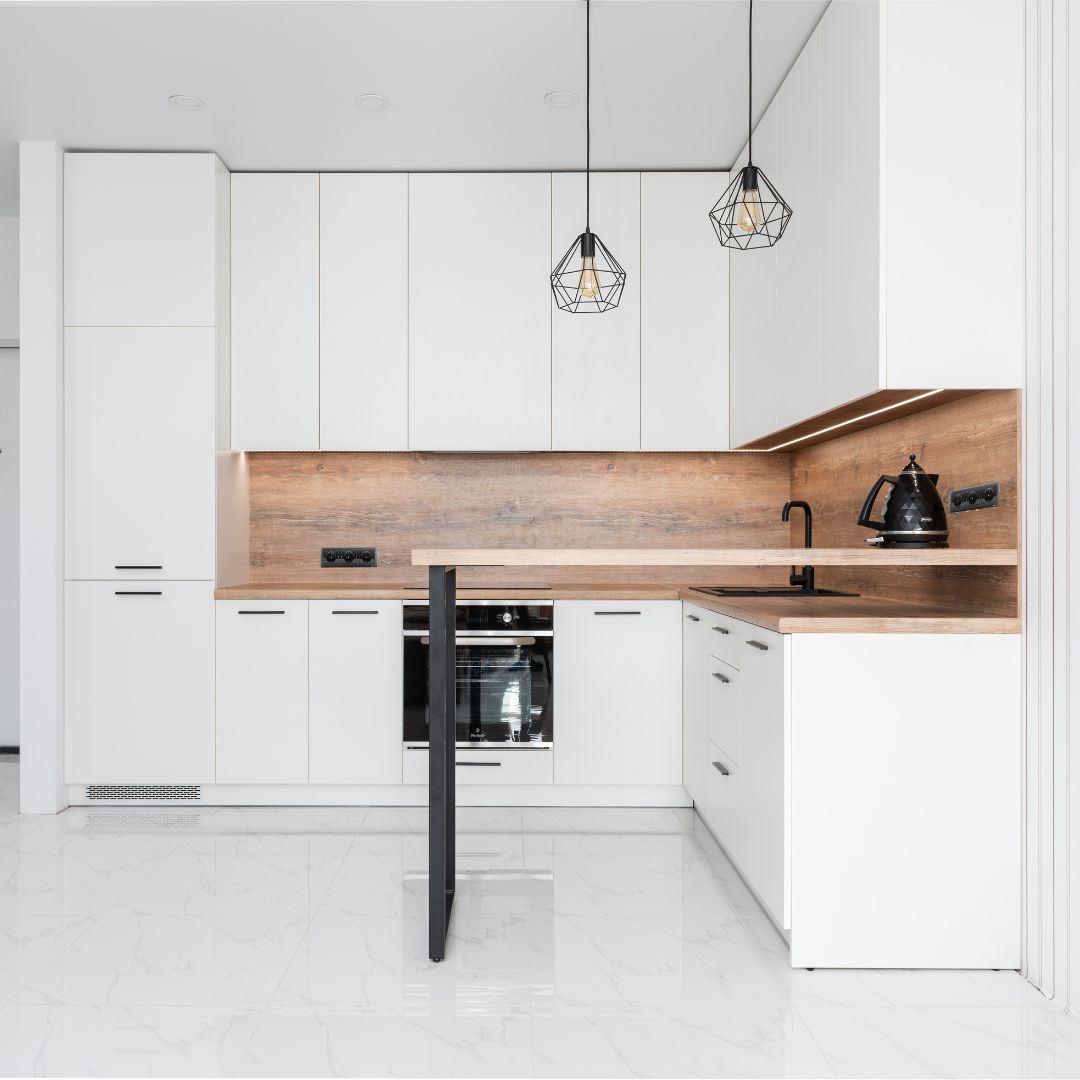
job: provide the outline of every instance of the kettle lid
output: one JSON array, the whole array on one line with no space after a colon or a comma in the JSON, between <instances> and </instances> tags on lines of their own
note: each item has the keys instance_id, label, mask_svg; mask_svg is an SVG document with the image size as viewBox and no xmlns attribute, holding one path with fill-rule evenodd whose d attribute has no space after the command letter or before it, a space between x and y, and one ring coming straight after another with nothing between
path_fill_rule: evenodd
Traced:
<instances>
[{"instance_id":1,"label":"kettle lid","mask_svg":"<svg viewBox=\"0 0 1080 1080\"><path fill-rule=\"evenodd\" d=\"M916 462L916 454L909 454L909 464L901 471L904 473L915 473L924 474L925 470Z\"/></svg>"}]
</instances>

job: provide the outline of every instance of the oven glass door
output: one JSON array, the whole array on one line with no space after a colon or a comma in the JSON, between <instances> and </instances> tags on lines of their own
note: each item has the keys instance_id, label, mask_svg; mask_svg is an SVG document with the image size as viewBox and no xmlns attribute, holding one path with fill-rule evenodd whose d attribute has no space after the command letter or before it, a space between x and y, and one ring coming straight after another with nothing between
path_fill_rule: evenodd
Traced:
<instances>
[{"instance_id":1,"label":"oven glass door","mask_svg":"<svg viewBox=\"0 0 1080 1080\"><path fill-rule=\"evenodd\" d=\"M551 638L514 637L458 643L456 666L456 738L458 746L551 744L552 740ZM404 739L406 743L427 743L429 736L428 638L411 637L404 640Z\"/></svg>"}]
</instances>

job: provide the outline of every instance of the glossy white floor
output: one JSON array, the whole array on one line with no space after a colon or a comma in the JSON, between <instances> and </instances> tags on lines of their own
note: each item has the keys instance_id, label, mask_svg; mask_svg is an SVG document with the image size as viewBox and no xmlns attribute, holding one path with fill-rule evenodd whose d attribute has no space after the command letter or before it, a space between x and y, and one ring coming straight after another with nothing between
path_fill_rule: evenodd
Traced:
<instances>
[{"instance_id":1,"label":"glossy white floor","mask_svg":"<svg viewBox=\"0 0 1080 1080\"><path fill-rule=\"evenodd\" d=\"M20 818L15 812L16 766L0 763L0 1071L7 1075L743 1076L1080 1076L1080 1024L1061 1013L1014 973L792 972L783 945L691 812L668 810L460 810L458 897L447 961L437 966L426 961L425 917L426 810L87 809L48 818Z\"/></svg>"}]
</instances>

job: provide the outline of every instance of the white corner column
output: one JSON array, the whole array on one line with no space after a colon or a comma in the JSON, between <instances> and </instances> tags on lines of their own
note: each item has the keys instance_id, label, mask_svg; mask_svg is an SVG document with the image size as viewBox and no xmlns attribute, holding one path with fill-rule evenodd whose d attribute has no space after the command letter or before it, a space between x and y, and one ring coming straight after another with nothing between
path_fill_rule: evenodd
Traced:
<instances>
[{"instance_id":1,"label":"white corner column","mask_svg":"<svg viewBox=\"0 0 1080 1080\"><path fill-rule=\"evenodd\" d=\"M63 315L63 150L53 142L20 143L20 323L21 345L20 416L20 541L21 563L20 606L20 810L25 813L55 813L67 805L63 779Z\"/></svg>"}]
</instances>

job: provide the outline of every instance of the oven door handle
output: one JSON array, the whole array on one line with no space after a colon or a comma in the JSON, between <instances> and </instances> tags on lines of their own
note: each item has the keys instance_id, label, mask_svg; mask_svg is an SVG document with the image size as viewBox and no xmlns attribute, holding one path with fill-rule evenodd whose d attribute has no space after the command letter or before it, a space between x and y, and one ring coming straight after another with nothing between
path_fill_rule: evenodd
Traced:
<instances>
[{"instance_id":1,"label":"oven door handle","mask_svg":"<svg viewBox=\"0 0 1080 1080\"><path fill-rule=\"evenodd\" d=\"M532 645L536 644L536 638L531 636L517 637L475 637L457 636L456 645L485 646L504 646L508 645L519 646ZM430 636L422 636L419 641L423 645L430 645Z\"/></svg>"}]
</instances>

